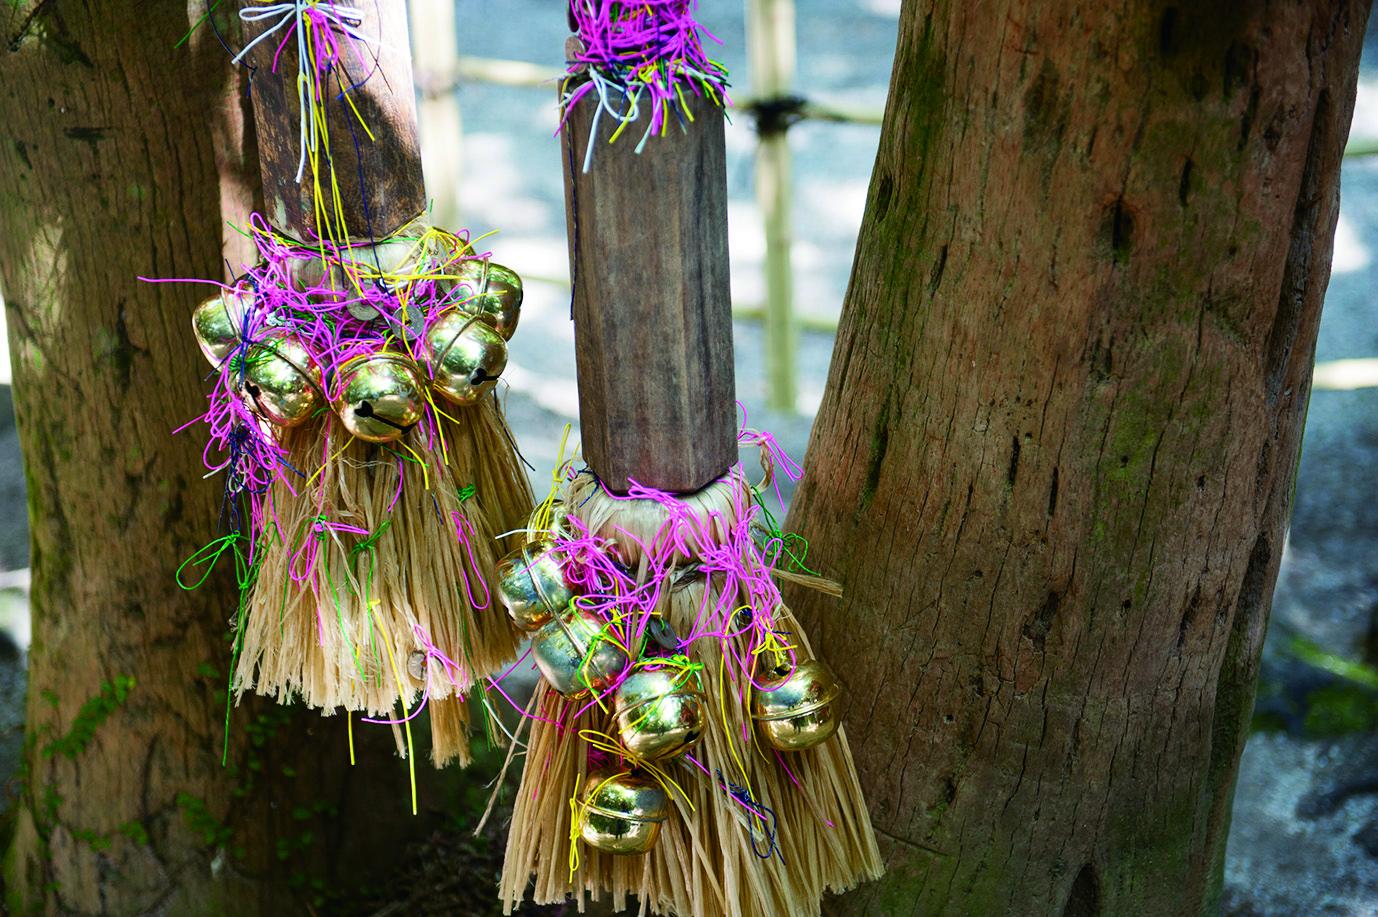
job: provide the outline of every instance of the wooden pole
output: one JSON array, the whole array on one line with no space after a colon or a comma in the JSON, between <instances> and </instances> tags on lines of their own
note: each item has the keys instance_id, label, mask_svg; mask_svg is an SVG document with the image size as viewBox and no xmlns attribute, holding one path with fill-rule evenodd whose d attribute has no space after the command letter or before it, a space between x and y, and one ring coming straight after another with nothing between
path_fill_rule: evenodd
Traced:
<instances>
[{"instance_id":1,"label":"wooden pole","mask_svg":"<svg viewBox=\"0 0 1378 917\"><path fill-rule=\"evenodd\" d=\"M332 70L323 92L326 114L323 127L339 191L337 199L326 185L329 170L323 140L319 161L322 202L332 209L337 206L350 239L376 238L388 234L425 210L426 202L413 85L405 0L375 0L360 6L364 17L357 30L368 40L343 49L340 64ZM298 95L298 35L285 27L255 46L246 60L254 68L251 86L267 217L279 229L302 241L312 241L324 233L315 216L317 191L309 162L299 175L301 107ZM276 18L244 22L246 44L277 23ZM340 97L349 88L348 99Z\"/></svg>"},{"instance_id":2,"label":"wooden pole","mask_svg":"<svg viewBox=\"0 0 1378 917\"><path fill-rule=\"evenodd\" d=\"M610 489L624 493L631 481L677 493L692 492L720 477L736 460L736 421L728 251L724 118L721 109L702 104L686 132L650 140L638 155L634 135L607 142L617 125L606 115L599 120L591 169L583 172L596 106L590 95L568 112L563 142L583 451L588 463Z\"/></svg>"},{"instance_id":3,"label":"wooden pole","mask_svg":"<svg viewBox=\"0 0 1378 917\"><path fill-rule=\"evenodd\" d=\"M775 410L792 413L796 411L796 356L798 348L798 324L793 313L792 236L792 162L786 126L779 125L759 133L756 172L757 199L764 220L766 301L765 328L768 404ZM795 12L793 0L748 0L749 44L753 90L757 97L766 100L781 98L789 92L795 71Z\"/></svg>"}]
</instances>

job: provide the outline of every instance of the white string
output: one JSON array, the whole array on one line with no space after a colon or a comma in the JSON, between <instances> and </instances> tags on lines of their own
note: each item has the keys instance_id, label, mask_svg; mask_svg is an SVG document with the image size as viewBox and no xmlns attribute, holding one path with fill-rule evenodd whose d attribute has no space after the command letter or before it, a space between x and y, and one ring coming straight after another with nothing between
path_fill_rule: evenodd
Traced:
<instances>
[{"instance_id":1,"label":"white string","mask_svg":"<svg viewBox=\"0 0 1378 917\"><path fill-rule=\"evenodd\" d=\"M296 28L298 58L297 93L300 112L299 137L300 155L295 181L302 182L309 153L318 153L319 128L315 107L311 98L312 75L309 71L305 20L312 9L343 35L367 45L370 40L357 30L364 20L363 12L357 8L336 5L332 0L295 0L289 2L262 5L241 9L239 15L244 22L254 22L278 18L275 23L246 45L233 59L232 63L239 64L251 50L270 36L293 24Z\"/></svg>"}]
</instances>

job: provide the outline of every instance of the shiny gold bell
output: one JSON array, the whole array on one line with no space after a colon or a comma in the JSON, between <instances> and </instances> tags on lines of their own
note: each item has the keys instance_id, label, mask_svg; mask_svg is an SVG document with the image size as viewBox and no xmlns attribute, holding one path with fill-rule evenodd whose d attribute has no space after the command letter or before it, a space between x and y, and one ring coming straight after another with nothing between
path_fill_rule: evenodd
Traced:
<instances>
[{"instance_id":1,"label":"shiny gold bell","mask_svg":"<svg viewBox=\"0 0 1378 917\"><path fill-rule=\"evenodd\" d=\"M596 771L588 776L584 789L580 835L583 841L602 852L621 855L641 854L649 850L657 840L661 825L669 817L670 801L665 790L652 779L636 773Z\"/></svg>"},{"instance_id":2,"label":"shiny gold bell","mask_svg":"<svg viewBox=\"0 0 1378 917\"><path fill-rule=\"evenodd\" d=\"M376 444L398 440L420 421L424 410L423 380L412 362L399 354L383 351L351 361L341 370L340 387L333 406L348 431L360 439Z\"/></svg>"},{"instance_id":3,"label":"shiny gold bell","mask_svg":"<svg viewBox=\"0 0 1378 917\"><path fill-rule=\"evenodd\" d=\"M626 669L630 660L603 618L594 611L580 607L579 600L575 599L532 637L531 652L543 676L556 691L568 697L576 697L606 688Z\"/></svg>"},{"instance_id":4,"label":"shiny gold bell","mask_svg":"<svg viewBox=\"0 0 1378 917\"><path fill-rule=\"evenodd\" d=\"M752 701L752 716L768 744L781 751L798 751L814 747L831 737L838 730L839 720L835 702L841 693L841 688L831 670L822 662L815 660L799 661L792 671L786 665L779 668L755 690Z\"/></svg>"},{"instance_id":5,"label":"shiny gold bell","mask_svg":"<svg viewBox=\"0 0 1378 917\"><path fill-rule=\"evenodd\" d=\"M614 698L614 715L622 745L635 756L644 760L668 758L679 754L695 745L703 735L706 721L706 705L704 697L690 686L680 672L670 668L634 671L619 686Z\"/></svg>"},{"instance_id":6,"label":"shiny gold bell","mask_svg":"<svg viewBox=\"0 0 1378 917\"><path fill-rule=\"evenodd\" d=\"M461 262L457 272L462 286L470 293L458 306L464 311L478 316L500 334L504 340L511 340L518 325L524 293L521 278L511 269L484 259L471 259Z\"/></svg>"},{"instance_id":7,"label":"shiny gold bell","mask_svg":"<svg viewBox=\"0 0 1378 917\"><path fill-rule=\"evenodd\" d=\"M243 337L245 319L253 303L253 293L247 289L235 289L225 291L201 303L193 312L192 325L200 349L211 364L217 368L237 348Z\"/></svg>"},{"instance_id":8,"label":"shiny gold bell","mask_svg":"<svg viewBox=\"0 0 1378 917\"><path fill-rule=\"evenodd\" d=\"M293 335L280 334L251 345L244 355L243 373L240 388L258 414L283 427L297 426L309 418L323 398L321 387L321 370L303 343Z\"/></svg>"},{"instance_id":9,"label":"shiny gold bell","mask_svg":"<svg viewBox=\"0 0 1378 917\"><path fill-rule=\"evenodd\" d=\"M560 559L550 544L537 542L523 547L508 554L498 562L497 569L499 596L516 626L523 631L535 630L549 623L554 615L567 607L574 596L565 579Z\"/></svg>"},{"instance_id":10,"label":"shiny gold bell","mask_svg":"<svg viewBox=\"0 0 1378 917\"><path fill-rule=\"evenodd\" d=\"M501 336L477 317L453 309L439 318L427 332L425 338L428 361L431 368L433 386L447 399L461 406L475 404L494 387L507 363L507 346Z\"/></svg>"}]
</instances>

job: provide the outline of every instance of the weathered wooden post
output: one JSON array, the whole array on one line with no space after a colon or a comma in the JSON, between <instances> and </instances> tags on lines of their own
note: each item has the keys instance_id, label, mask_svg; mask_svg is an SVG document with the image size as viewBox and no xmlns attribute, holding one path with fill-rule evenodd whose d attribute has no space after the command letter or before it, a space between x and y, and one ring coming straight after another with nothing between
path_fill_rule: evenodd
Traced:
<instances>
[{"instance_id":1,"label":"weathered wooden post","mask_svg":"<svg viewBox=\"0 0 1378 917\"><path fill-rule=\"evenodd\" d=\"M688 132L633 152L632 142L608 143L619 124L589 103L571 108L563 131L566 195L583 450L589 464L609 488L625 493L630 481L680 494L695 491L719 478L737 459L735 393L728 255L724 115L721 108L705 106ZM591 168L583 168L593 146Z\"/></svg>"},{"instance_id":2,"label":"weathered wooden post","mask_svg":"<svg viewBox=\"0 0 1378 917\"><path fill-rule=\"evenodd\" d=\"M364 58L342 56L319 90L325 120L316 124L316 175L312 168L310 95L300 91L298 56L303 45L286 25L266 34L281 22L281 15L244 17L245 44L257 42L244 57L253 70L251 88L267 217L275 227L302 242L331 237L343 230L340 241L384 238L424 212L427 202L422 167L405 0L375 0L364 5L368 19L357 26L366 37ZM307 101L307 127L303 131L302 102ZM245 2L245 12L254 12L254 4ZM334 189L326 177L333 174Z\"/></svg>"}]
</instances>

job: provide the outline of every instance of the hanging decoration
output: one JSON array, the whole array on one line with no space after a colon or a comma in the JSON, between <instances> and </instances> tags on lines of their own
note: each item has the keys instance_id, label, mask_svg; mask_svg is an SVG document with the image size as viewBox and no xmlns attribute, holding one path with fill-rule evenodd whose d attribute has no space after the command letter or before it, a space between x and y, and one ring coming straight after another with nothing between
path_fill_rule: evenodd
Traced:
<instances>
[{"instance_id":1,"label":"hanging decoration","mask_svg":"<svg viewBox=\"0 0 1378 917\"><path fill-rule=\"evenodd\" d=\"M347 716L392 727L414 770L412 722L428 709L433 763L468 760L468 699L485 676L515 657L520 638L495 601L496 537L528 518L533 498L495 392L520 315L522 281L467 237L430 226L425 219L403 0L376 0L359 8L324 0L246 4L243 60L250 68L267 208L248 226L258 258L193 312L193 332L213 371L204 424L208 474L224 475L223 536L185 563L178 580L193 588L227 552L235 558L242 592L234 627L231 701L249 691Z\"/></svg>"},{"instance_id":2,"label":"hanging decoration","mask_svg":"<svg viewBox=\"0 0 1378 917\"><path fill-rule=\"evenodd\" d=\"M537 904L609 894L616 910L635 898L654 913L763 917L817 914L824 891L842 891L881 873L879 853L839 718L840 680L814 652L780 595L779 579L840 595L836 585L807 569L803 539L780 532L764 500L777 471L796 481L800 471L769 434L743 431L740 444L760 451L765 477L753 486L739 465L694 495L675 495L633 483L625 496L609 491L589 468L561 467L563 486L536 511L524 545L504 560L498 595L518 626L532 632L530 654L543 679L524 715L525 763L516 800L500 892L509 913L531 892Z\"/></svg>"},{"instance_id":3,"label":"hanging decoration","mask_svg":"<svg viewBox=\"0 0 1378 917\"><path fill-rule=\"evenodd\" d=\"M517 626L531 633L528 661L542 676L523 717L508 763L523 759L499 892L509 914L529 895L539 904L609 899L618 911L635 899L644 913L738 917L815 917L825 892L847 889L881 872L879 852L839 716L844 685L815 652L782 598L781 581L838 593L838 586L810 571L803 539L781 533L765 503L778 474L796 480L800 472L768 434L739 430L735 414L726 216L725 71L705 58L690 0L628 4L570 0L572 73L564 86L561 115L584 466L560 465L556 486L526 526L524 541L500 563L499 596ZM752 485L737 456L742 448L759 452L764 478ZM617 142L630 123L645 120L637 146ZM694 96L716 103L690 109ZM638 155L657 134L667 138Z\"/></svg>"},{"instance_id":4,"label":"hanging decoration","mask_svg":"<svg viewBox=\"0 0 1378 917\"><path fill-rule=\"evenodd\" d=\"M672 126L685 126L693 122L695 103L723 107L729 104L727 69L707 54L703 40L719 41L695 20L696 0L643 0L634 4L609 0L570 0L570 21L577 35L567 47L569 71L560 96L565 111L587 96L597 102L592 132L596 134L599 122L605 115L617 125L609 140L614 143L631 124L642 128L634 149L641 153L651 136L665 136ZM591 166L594 144L590 143L582 168L586 173Z\"/></svg>"}]
</instances>

